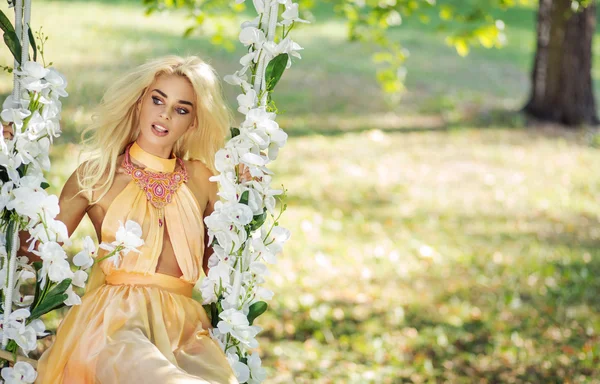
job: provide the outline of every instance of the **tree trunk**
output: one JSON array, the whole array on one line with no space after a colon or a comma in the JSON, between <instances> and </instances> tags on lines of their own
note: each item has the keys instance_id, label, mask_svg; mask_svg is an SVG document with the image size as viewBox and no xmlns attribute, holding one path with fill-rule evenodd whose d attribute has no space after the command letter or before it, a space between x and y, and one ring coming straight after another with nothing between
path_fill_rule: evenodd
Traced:
<instances>
[{"instance_id":1,"label":"tree trunk","mask_svg":"<svg viewBox=\"0 0 600 384\"><path fill-rule=\"evenodd\" d=\"M599 124L593 90L591 71L592 67L592 41L596 26L596 5L594 1L584 9L577 12L571 10L571 0L540 0L538 15L537 38L537 47L532 74L532 85L530 99L524 109L526 113L538 119L556 122L571 126L586 124Z\"/></svg>"}]
</instances>

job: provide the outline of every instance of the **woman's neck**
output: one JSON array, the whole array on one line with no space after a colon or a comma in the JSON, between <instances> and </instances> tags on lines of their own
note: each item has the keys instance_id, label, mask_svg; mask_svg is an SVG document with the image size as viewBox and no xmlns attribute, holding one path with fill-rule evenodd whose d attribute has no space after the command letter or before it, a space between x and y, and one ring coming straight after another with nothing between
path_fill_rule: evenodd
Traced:
<instances>
[{"instance_id":1,"label":"woman's neck","mask_svg":"<svg viewBox=\"0 0 600 384\"><path fill-rule=\"evenodd\" d=\"M129 153L132 159L146 167L156 170L160 172L172 172L175 168L177 160L175 156L169 158L158 156L147 151L136 141L131 146L129 149Z\"/></svg>"},{"instance_id":2,"label":"woman's neck","mask_svg":"<svg viewBox=\"0 0 600 384\"><path fill-rule=\"evenodd\" d=\"M172 159L172 147L157 147L149 144L141 140L136 140L137 145L142 149L149 154L162 158L167 159Z\"/></svg>"}]
</instances>

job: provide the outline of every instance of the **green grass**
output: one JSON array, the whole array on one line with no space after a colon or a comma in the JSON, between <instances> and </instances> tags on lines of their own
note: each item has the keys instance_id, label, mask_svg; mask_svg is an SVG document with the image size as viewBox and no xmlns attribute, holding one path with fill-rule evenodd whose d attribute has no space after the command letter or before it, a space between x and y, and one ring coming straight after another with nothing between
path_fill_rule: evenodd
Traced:
<instances>
[{"instance_id":1,"label":"green grass","mask_svg":"<svg viewBox=\"0 0 600 384\"><path fill-rule=\"evenodd\" d=\"M274 97L283 113L279 120L291 137L273 166L276 176L274 187L284 184L289 196L281 224L292 231L292 237L270 277L269 286L277 293L268 312L257 321L263 328L260 353L269 372L269 383L564 383L598 383L600 311L597 276L600 272L599 231L600 155L586 144L583 133L548 127L524 129L521 118L498 110L518 108L527 97L527 82L534 44L534 15L531 9L517 8L503 14L510 43L502 50L475 49L463 60L429 27L409 20L392 34L411 50L406 93L400 106L389 107L375 81L369 55L373 49L345 42L345 26L322 5L316 12L317 24L299 30L295 37L306 49L301 60L283 78ZM155 55L197 53L211 61L222 76L235 71L241 51L228 52L199 37L180 39L187 24L181 13L145 17L137 1L35 1L33 21L49 33L48 57L68 78L70 96L64 104L64 134L53 151L52 192L58 193L67 175L76 167L77 131L84 127L108 83L125 70ZM10 76L0 77L0 94L10 92ZM232 107L237 90L224 86ZM80 228L75 236L93 233L88 223ZM9 64L7 51L1 50L0 64ZM55 327L60 317L50 318L50 327ZM474 115L473 123L460 119Z\"/></svg>"}]
</instances>

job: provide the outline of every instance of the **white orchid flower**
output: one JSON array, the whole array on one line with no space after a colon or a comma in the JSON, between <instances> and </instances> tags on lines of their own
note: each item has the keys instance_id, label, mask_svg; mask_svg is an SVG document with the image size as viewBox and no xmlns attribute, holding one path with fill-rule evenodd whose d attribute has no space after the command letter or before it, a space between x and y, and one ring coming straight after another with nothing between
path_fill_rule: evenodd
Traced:
<instances>
[{"instance_id":1,"label":"white orchid flower","mask_svg":"<svg viewBox=\"0 0 600 384\"><path fill-rule=\"evenodd\" d=\"M117 268L120 264L121 258L131 251L142 253L137 248L144 244L144 240L141 238L142 234L142 227L136 222L128 219L124 226L124 224L119 219L119 227L116 233L115 240L111 243L100 243L99 247L110 252L114 252L114 255L110 256L109 258Z\"/></svg>"},{"instance_id":2,"label":"white orchid flower","mask_svg":"<svg viewBox=\"0 0 600 384\"><path fill-rule=\"evenodd\" d=\"M56 242L51 241L40 245L39 250L34 250L33 253L39 256L43 262L41 274L41 286L44 287L46 280L46 275L52 282L60 282L65 279L69 278L73 278L74 275L67 260L67 256L63 248Z\"/></svg>"},{"instance_id":3,"label":"white orchid flower","mask_svg":"<svg viewBox=\"0 0 600 384\"><path fill-rule=\"evenodd\" d=\"M73 259L73 264L83 269L87 269L93 265L97 250L95 245L91 237L87 236L84 239L83 246L82 250L75 255Z\"/></svg>"},{"instance_id":4,"label":"white orchid flower","mask_svg":"<svg viewBox=\"0 0 600 384\"><path fill-rule=\"evenodd\" d=\"M141 253L137 248L144 244L144 240L141 238L142 234L142 229L140 225L136 222L131 220L127 220L124 226L121 221L119 221L120 225L117 231L116 236L116 242L124 247L122 252L124 256L130 251Z\"/></svg>"},{"instance_id":5,"label":"white orchid flower","mask_svg":"<svg viewBox=\"0 0 600 384\"><path fill-rule=\"evenodd\" d=\"M34 61L26 61L20 70L15 70L14 72L19 75L22 76L30 77L34 79L41 79L45 77L50 71L50 70L46 68L39 63Z\"/></svg>"},{"instance_id":6,"label":"white orchid flower","mask_svg":"<svg viewBox=\"0 0 600 384\"><path fill-rule=\"evenodd\" d=\"M233 270L234 280L232 285L232 289L225 301L229 303L231 307L235 308L239 305L241 285L242 285L242 274L236 269Z\"/></svg>"},{"instance_id":7,"label":"white orchid flower","mask_svg":"<svg viewBox=\"0 0 600 384\"><path fill-rule=\"evenodd\" d=\"M241 27L240 29L242 30L248 27L251 27L258 28L260 21L260 15L258 15L258 16L251 20L249 20L242 22Z\"/></svg>"},{"instance_id":8,"label":"white orchid flower","mask_svg":"<svg viewBox=\"0 0 600 384\"><path fill-rule=\"evenodd\" d=\"M248 366L239 360L239 356L234 353L228 352L226 355L228 362L236 376L237 381L240 383L245 383L249 380L250 376L250 370Z\"/></svg>"},{"instance_id":9,"label":"white orchid flower","mask_svg":"<svg viewBox=\"0 0 600 384\"><path fill-rule=\"evenodd\" d=\"M46 215L44 222L36 224L29 232L31 237L26 241L30 242L28 249L30 252L34 250L38 242L45 243L52 241L53 242L61 242L68 246L72 245L68 235L68 231L66 226L62 221L54 220L47 216Z\"/></svg>"},{"instance_id":10,"label":"white orchid flower","mask_svg":"<svg viewBox=\"0 0 600 384\"><path fill-rule=\"evenodd\" d=\"M12 190L12 193L14 197L6 206L7 210L15 210L19 215L28 217L33 220L38 220L38 216L41 206L47 195L44 191L37 191L33 189L25 187L20 187Z\"/></svg>"},{"instance_id":11,"label":"white orchid flower","mask_svg":"<svg viewBox=\"0 0 600 384\"><path fill-rule=\"evenodd\" d=\"M243 56L242 57L239 61L240 64L244 67L249 66L252 62L256 62L257 60L259 51L252 51ZM240 81L240 85L242 84Z\"/></svg>"},{"instance_id":12,"label":"white orchid flower","mask_svg":"<svg viewBox=\"0 0 600 384\"><path fill-rule=\"evenodd\" d=\"M4 123L13 123L15 136L19 134L23 126L23 120L32 114L31 112L25 109L19 108L12 108L8 109L3 109L1 113L0 112L0 117Z\"/></svg>"},{"instance_id":13,"label":"white orchid flower","mask_svg":"<svg viewBox=\"0 0 600 384\"><path fill-rule=\"evenodd\" d=\"M251 209L247 205L236 202L228 202L224 204L220 214L225 216L227 221L228 221L240 228L248 224L252 221L253 217Z\"/></svg>"},{"instance_id":14,"label":"white orchid flower","mask_svg":"<svg viewBox=\"0 0 600 384\"><path fill-rule=\"evenodd\" d=\"M229 148L222 148L217 151L215 158L215 166L217 170L222 173L229 170L233 170L234 166L240 161L235 157L237 157L235 152Z\"/></svg>"},{"instance_id":15,"label":"white orchid flower","mask_svg":"<svg viewBox=\"0 0 600 384\"><path fill-rule=\"evenodd\" d=\"M224 147L233 155L233 159L235 163L234 166L238 163L241 156L248 152L251 152L256 146L252 140L245 132L245 130L242 130L243 133L231 139Z\"/></svg>"},{"instance_id":16,"label":"white orchid flower","mask_svg":"<svg viewBox=\"0 0 600 384\"><path fill-rule=\"evenodd\" d=\"M274 292L268 289L263 287L260 287L256 289L256 299L259 300L270 300L274 297Z\"/></svg>"},{"instance_id":17,"label":"white orchid flower","mask_svg":"<svg viewBox=\"0 0 600 384\"><path fill-rule=\"evenodd\" d=\"M22 76L20 80L22 86L29 91L35 92L39 92L44 89L51 85L43 78L50 73L50 71L37 62L32 61L28 61L22 66L21 70L15 70L15 73Z\"/></svg>"},{"instance_id":18,"label":"white orchid flower","mask_svg":"<svg viewBox=\"0 0 600 384\"><path fill-rule=\"evenodd\" d=\"M99 248L105 250L110 254L110 253L114 252L114 254L109 257L108 256L108 261L110 261L114 264L115 268L118 268L120 264L121 258L121 254L117 249L117 245L116 247L115 242L111 243L107 243L103 242L99 244ZM101 260L105 259L104 258L104 257L100 259Z\"/></svg>"},{"instance_id":19,"label":"white orchid flower","mask_svg":"<svg viewBox=\"0 0 600 384\"><path fill-rule=\"evenodd\" d=\"M7 154L12 151L9 145L8 150L0 152L0 166L3 166L6 170L10 179L14 183L19 183L20 176L17 170L22 164L20 158L9 155Z\"/></svg>"},{"instance_id":20,"label":"white orchid flower","mask_svg":"<svg viewBox=\"0 0 600 384\"><path fill-rule=\"evenodd\" d=\"M271 176L267 175L262 175L262 181L253 180L252 183L254 190L258 192L263 198L263 204L271 214L275 214L275 206L276 202L274 196L282 194L284 190L278 189L271 189L269 186L271 182Z\"/></svg>"},{"instance_id":21,"label":"white orchid flower","mask_svg":"<svg viewBox=\"0 0 600 384\"><path fill-rule=\"evenodd\" d=\"M265 32L255 27L247 27L242 29L239 35L239 41L246 46L253 45L255 46L255 49L259 49L266 40Z\"/></svg>"},{"instance_id":22,"label":"white orchid flower","mask_svg":"<svg viewBox=\"0 0 600 384\"><path fill-rule=\"evenodd\" d=\"M304 49L303 47L302 47L297 43L288 37L287 37L281 41L278 45L278 51L281 53L286 53L293 57L295 57L299 59L301 59L301 55L297 52Z\"/></svg>"},{"instance_id":23,"label":"white orchid flower","mask_svg":"<svg viewBox=\"0 0 600 384\"><path fill-rule=\"evenodd\" d=\"M250 377L248 380L248 384L258 384L263 382L266 378L266 370L261 367L262 362L257 352L247 355L247 364L250 370Z\"/></svg>"},{"instance_id":24,"label":"white orchid flower","mask_svg":"<svg viewBox=\"0 0 600 384\"><path fill-rule=\"evenodd\" d=\"M41 137L47 133L46 128L46 122L38 111L35 111L32 115L27 125L26 133L29 140L35 140Z\"/></svg>"},{"instance_id":25,"label":"white orchid flower","mask_svg":"<svg viewBox=\"0 0 600 384\"><path fill-rule=\"evenodd\" d=\"M233 74L232 74L224 76L223 80L230 85L239 86L245 81L247 81L247 76L243 75L244 76L240 75L239 71L237 71Z\"/></svg>"},{"instance_id":26,"label":"white orchid flower","mask_svg":"<svg viewBox=\"0 0 600 384\"><path fill-rule=\"evenodd\" d=\"M25 77L21 79L21 84L23 88L29 91L34 92L38 92L38 93L47 88L51 86L50 85L49 83L43 79L39 79L34 77Z\"/></svg>"},{"instance_id":27,"label":"white orchid flower","mask_svg":"<svg viewBox=\"0 0 600 384\"><path fill-rule=\"evenodd\" d=\"M232 229L236 227L225 220L223 220L222 215L215 214L210 216L205 218L205 223L207 224L209 236L209 244L215 236L216 237L220 245L224 248L232 252L237 251L247 238L246 230Z\"/></svg>"},{"instance_id":28,"label":"white orchid flower","mask_svg":"<svg viewBox=\"0 0 600 384\"><path fill-rule=\"evenodd\" d=\"M26 136L22 135L15 138L15 147L17 151L15 158L19 158L23 164L28 164L32 163L35 167L48 171L50 166L50 163L48 155L50 144L50 140L46 137L33 141L28 140ZM28 172L29 174L29 167Z\"/></svg>"},{"instance_id":29,"label":"white orchid flower","mask_svg":"<svg viewBox=\"0 0 600 384\"><path fill-rule=\"evenodd\" d=\"M71 284L65 292L68 296L66 300L65 299L64 304L68 306L79 305L81 304L81 297L74 292L72 287L73 287ZM84 271L79 271L82 272Z\"/></svg>"},{"instance_id":30,"label":"white orchid flower","mask_svg":"<svg viewBox=\"0 0 600 384\"><path fill-rule=\"evenodd\" d=\"M53 67L48 68L48 72L45 76L46 81L48 82L52 89L52 94L56 97L67 97L68 93L65 91L66 85L67 87L67 82L64 76Z\"/></svg>"},{"instance_id":31,"label":"white orchid flower","mask_svg":"<svg viewBox=\"0 0 600 384\"><path fill-rule=\"evenodd\" d=\"M22 308L11 312L8 319L8 327L15 327L23 325L23 323L31 314L29 310L30 309ZM1 328L5 328L7 327L3 327ZM3 316L2 319L3 321Z\"/></svg>"},{"instance_id":32,"label":"white orchid flower","mask_svg":"<svg viewBox=\"0 0 600 384\"><path fill-rule=\"evenodd\" d=\"M249 192L248 199L248 206L251 210L252 211L252 215L258 215L263 213L263 196L260 192L253 188L246 188Z\"/></svg>"},{"instance_id":33,"label":"white orchid flower","mask_svg":"<svg viewBox=\"0 0 600 384\"><path fill-rule=\"evenodd\" d=\"M34 299L34 295L23 295L20 291L22 284L27 282L27 280L34 279L36 276L31 266L27 264L26 269L22 269L18 270L16 278L16 285L13 290L13 295L12 299L14 304L20 307L25 307L31 305ZM23 268L23 264L19 261L17 266ZM27 260L24 256L23 258ZM5 271L3 270L3 271L5 275Z\"/></svg>"},{"instance_id":34,"label":"white orchid flower","mask_svg":"<svg viewBox=\"0 0 600 384\"><path fill-rule=\"evenodd\" d=\"M18 361L14 365L14 367L7 367L2 369L1 375L4 380L5 384L29 384L34 383L37 377L37 373L33 367L27 362Z\"/></svg>"},{"instance_id":35,"label":"white orchid flower","mask_svg":"<svg viewBox=\"0 0 600 384\"><path fill-rule=\"evenodd\" d=\"M5 331L9 338L13 340L26 352L30 351L35 349L37 345L37 332L33 327L29 326L19 326L15 327L8 327Z\"/></svg>"},{"instance_id":36,"label":"white orchid flower","mask_svg":"<svg viewBox=\"0 0 600 384\"><path fill-rule=\"evenodd\" d=\"M280 127L274 120L276 118L276 114L271 112L266 111L265 107L257 107L249 110L244 121L242 122L241 127L251 129L249 128L253 128L265 131L275 129Z\"/></svg>"},{"instance_id":37,"label":"white orchid flower","mask_svg":"<svg viewBox=\"0 0 600 384\"><path fill-rule=\"evenodd\" d=\"M309 21L299 18L299 3L294 3L290 0L284 2L280 1L280 3L284 4L286 9L281 15L284 20L280 22L283 25L289 25L295 22L306 23L310 23Z\"/></svg>"},{"instance_id":38,"label":"white orchid flower","mask_svg":"<svg viewBox=\"0 0 600 384\"><path fill-rule=\"evenodd\" d=\"M203 305L212 303L217 301L218 298L215 291L219 288L215 281L209 278L204 278L201 284L200 289L203 301Z\"/></svg>"},{"instance_id":39,"label":"white orchid flower","mask_svg":"<svg viewBox=\"0 0 600 384\"><path fill-rule=\"evenodd\" d=\"M246 94L242 94L238 95L237 100L239 105L238 110L240 113L245 114L253 108L256 104L256 97L257 95L255 90L251 88Z\"/></svg>"},{"instance_id":40,"label":"white orchid flower","mask_svg":"<svg viewBox=\"0 0 600 384\"><path fill-rule=\"evenodd\" d=\"M73 285L84 289L85 283L87 281L88 275L85 271L81 270L79 270L74 272L74 276L72 282Z\"/></svg>"},{"instance_id":41,"label":"white orchid flower","mask_svg":"<svg viewBox=\"0 0 600 384\"><path fill-rule=\"evenodd\" d=\"M229 264L227 260L220 260L216 266L212 267L209 271L208 278L214 281L218 282L227 286L230 286L230 276L233 269Z\"/></svg>"},{"instance_id":42,"label":"white orchid flower","mask_svg":"<svg viewBox=\"0 0 600 384\"><path fill-rule=\"evenodd\" d=\"M243 155L240 160L245 164L250 167L250 169L258 167L260 167L266 164L266 163L265 159L261 156L250 152ZM255 176L254 174L251 176Z\"/></svg>"},{"instance_id":43,"label":"white orchid flower","mask_svg":"<svg viewBox=\"0 0 600 384\"><path fill-rule=\"evenodd\" d=\"M258 342L256 341L255 337L262 328L257 326L250 326L246 315L237 309L228 309L220 313L218 317L222 320L216 325L220 332L225 333L229 333L249 348L254 348L258 346Z\"/></svg>"},{"instance_id":44,"label":"white orchid flower","mask_svg":"<svg viewBox=\"0 0 600 384\"><path fill-rule=\"evenodd\" d=\"M267 237L267 230L265 227L261 227L261 239L253 239L252 241L254 249L259 252L266 262L272 264L276 263L276 255L282 251L284 243L289 239L291 234L289 230L279 226L274 226Z\"/></svg>"},{"instance_id":45,"label":"white orchid flower","mask_svg":"<svg viewBox=\"0 0 600 384\"><path fill-rule=\"evenodd\" d=\"M9 201L13 198L12 193L11 193L14 185L12 181L8 181L2 185L2 187L0 190L0 211L4 210Z\"/></svg>"},{"instance_id":46,"label":"white orchid flower","mask_svg":"<svg viewBox=\"0 0 600 384\"><path fill-rule=\"evenodd\" d=\"M263 329L258 326L245 326L243 327L237 327L233 329L230 333L233 337L240 341L246 348L258 348L258 342L256 339L256 335Z\"/></svg>"},{"instance_id":47,"label":"white orchid flower","mask_svg":"<svg viewBox=\"0 0 600 384\"><path fill-rule=\"evenodd\" d=\"M219 181L220 187L217 193L218 196L227 201L238 201L243 191L241 185L236 183L234 178L231 178L224 174L220 174L217 176L211 176L211 178L215 177L214 178Z\"/></svg>"},{"instance_id":48,"label":"white orchid flower","mask_svg":"<svg viewBox=\"0 0 600 384\"><path fill-rule=\"evenodd\" d=\"M40 319L34 319L29 325L35 330L37 336L40 337L46 336L50 333L46 332L46 328L44 322Z\"/></svg>"}]
</instances>

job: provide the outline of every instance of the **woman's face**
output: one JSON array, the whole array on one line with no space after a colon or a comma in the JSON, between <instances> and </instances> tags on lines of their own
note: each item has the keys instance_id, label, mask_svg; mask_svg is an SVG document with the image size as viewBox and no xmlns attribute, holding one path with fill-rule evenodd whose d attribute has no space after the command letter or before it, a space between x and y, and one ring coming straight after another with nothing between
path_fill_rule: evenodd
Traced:
<instances>
[{"instance_id":1,"label":"woman's face","mask_svg":"<svg viewBox=\"0 0 600 384\"><path fill-rule=\"evenodd\" d=\"M163 75L157 77L138 104L139 118L139 135L137 142L143 149L155 155L168 158L175 143L187 130L195 128L196 104L195 92L186 77L178 75Z\"/></svg>"}]
</instances>

